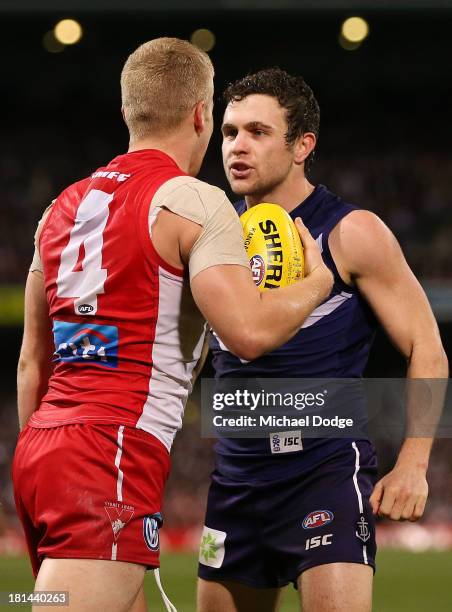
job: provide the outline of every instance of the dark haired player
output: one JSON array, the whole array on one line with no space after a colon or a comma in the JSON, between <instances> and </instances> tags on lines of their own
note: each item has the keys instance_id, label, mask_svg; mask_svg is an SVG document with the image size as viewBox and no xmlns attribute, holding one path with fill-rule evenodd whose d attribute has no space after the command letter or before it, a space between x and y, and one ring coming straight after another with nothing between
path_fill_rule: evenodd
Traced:
<instances>
[{"instance_id":1,"label":"dark haired player","mask_svg":"<svg viewBox=\"0 0 452 612\"><path fill-rule=\"evenodd\" d=\"M376 456L369 440L327 439L302 439L298 434L298 451L283 455L272 448L272 438L260 440L221 439L217 446L217 468L213 475L200 554L199 612L270 611L277 609L281 588L290 582L299 585L303 612L366 612L371 610L373 572L376 552L374 514L399 519L416 520L422 515L427 497L426 471L432 442L431 438L405 438L394 469L376 484ZM226 109L222 126L224 167L233 192L246 198L235 206L239 214L260 201L278 203L294 218L300 216L322 248L323 258L335 277L332 293L309 317L298 334L279 349L245 364L212 337L213 361L217 377L353 378L362 376L378 319L408 364L408 378L447 378L447 362L434 318L426 298L406 262L395 238L379 218L346 202L322 185L313 186L306 177L314 152L319 129L319 107L310 87L300 78L275 68L258 72L231 85L225 92Z\"/></svg>"}]
</instances>

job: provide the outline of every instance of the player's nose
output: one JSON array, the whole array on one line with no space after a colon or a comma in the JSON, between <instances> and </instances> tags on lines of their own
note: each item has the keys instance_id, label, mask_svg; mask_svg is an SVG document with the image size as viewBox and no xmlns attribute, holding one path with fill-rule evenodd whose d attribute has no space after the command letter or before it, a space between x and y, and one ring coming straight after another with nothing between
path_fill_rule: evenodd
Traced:
<instances>
[{"instance_id":1,"label":"player's nose","mask_svg":"<svg viewBox=\"0 0 452 612\"><path fill-rule=\"evenodd\" d=\"M239 131L233 141L231 150L231 154L235 156L249 152L249 140L245 132L241 132Z\"/></svg>"}]
</instances>

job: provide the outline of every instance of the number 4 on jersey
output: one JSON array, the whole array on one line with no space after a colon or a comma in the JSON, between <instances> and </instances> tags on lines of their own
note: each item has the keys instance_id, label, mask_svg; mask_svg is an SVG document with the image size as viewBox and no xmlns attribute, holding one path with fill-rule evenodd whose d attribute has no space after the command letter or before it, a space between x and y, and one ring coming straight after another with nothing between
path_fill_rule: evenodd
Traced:
<instances>
[{"instance_id":1,"label":"number 4 on jersey","mask_svg":"<svg viewBox=\"0 0 452 612\"><path fill-rule=\"evenodd\" d=\"M93 315L97 313L97 296L104 293L104 284L108 273L107 269L102 268L103 233L106 226L109 214L109 205L115 195L98 190L91 190L79 206L68 244L62 251L57 280L57 296L63 298L74 298L74 310L76 314ZM78 261L82 244L84 248L84 257L81 263L82 270L74 271Z\"/></svg>"}]
</instances>

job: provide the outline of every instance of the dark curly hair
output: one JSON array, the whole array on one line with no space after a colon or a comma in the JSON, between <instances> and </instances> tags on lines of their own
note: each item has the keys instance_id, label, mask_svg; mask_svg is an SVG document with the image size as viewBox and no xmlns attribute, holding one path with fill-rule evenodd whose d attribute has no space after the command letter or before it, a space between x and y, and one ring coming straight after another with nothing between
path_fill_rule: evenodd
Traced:
<instances>
[{"instance_id":1,"label":"dark curly hair","mask_svg":"<svg viewBox=\"0 0 452 612\"><path fill-rule=\"evenodd\" d=\"M250 95L255 94L264 94L276 98L281 107L285 109L288 128L285 136L288 146L292 145L298 137L307 132L313 132L318 138L320 119L320 109L312 90L301 76L293 76L278 67L274 67L258 71L230 84L223 94L224 101L228 104L233 101L240 101ZM305 173L309 172L314 158L314 151L305 159Z\"/></svg>"}]
</instances>

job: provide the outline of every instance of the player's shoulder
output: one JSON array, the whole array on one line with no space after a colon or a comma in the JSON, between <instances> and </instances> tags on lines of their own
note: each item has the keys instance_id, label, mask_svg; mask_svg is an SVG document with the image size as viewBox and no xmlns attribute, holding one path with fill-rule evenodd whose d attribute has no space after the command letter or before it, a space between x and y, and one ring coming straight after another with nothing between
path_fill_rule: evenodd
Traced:
<instances>
[{"instance_id":1,"label":"player's shoulder","mask_svg":"<svg viewBox=\"0 0 452 612\"><path fill-rule=\"evenodd\" d=\"M397 240L392 232L379 216L368 210L358 209L352 211L341 220L331 235L330 239L333 243L333 248L340 256L346 267L352 273L358 273L364 270L371 271L385 266L387 261L400 250Z\"/></svg>"},{"instance_id":2,"label":"player's shoulder","mask_svg":"<svg viewBox=\"0 0 452 612\"><path fill-rule=\"evenodd\" d=\"M167 200L177 198L187 198L194 201L199 201L205 206L211 208L224 202L227 197L225 193L217 187L193 177L184 175L171 178L162 185L157 191L154 197L154 203L160 203L163 199Z\"/></svg>"},{"instance_id":3,"label":"player's shoulder","mask_svg":"<svg viewBox=\"0 0 452 612\"><path fill-rule=\"evenodd\" d=\"M84 194L91 180L91 177L86 177L82 179L74 182L65 187L52 202L53 205L57 205L62 201L69 196L79 195L80 196Z\"/></svg>"},{"instance_id":4,"label":"player's shoulder","mask_svg":"<svg viewBox=\"0 0 452 612\"><path fill-rule=\"evenodd\" d=\"M393 234L380 217L371 211L363 209L356 208L343 217L337 225L340 234L352 242L365 245L378 240L393 238Z\"/></svg>"},{"instance_id":5,"label":"player's shoulder","mask_svg":"<svg viewBox=\"0 0 452 612\"><path fill-rule=\"evenodd\" d=\"M204 225L209 219L215 215L218 210L231 209L231 215L233 212L233 208L226 195L221 189L194 177L186 176L177 176L166 181L156 192L152 201L152 206L163 207L183 216L188 216L199 224Z\"/></svg>"}]
</instances>

